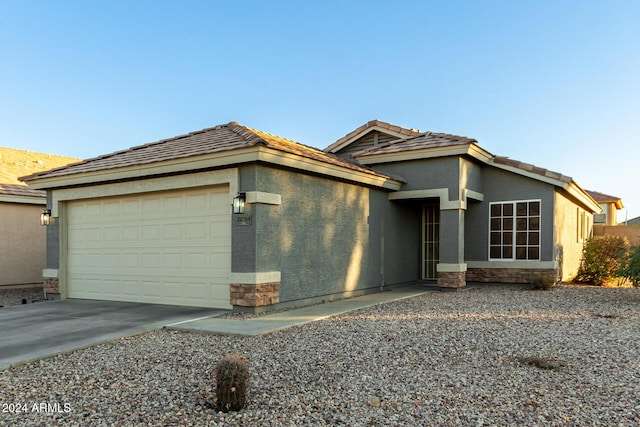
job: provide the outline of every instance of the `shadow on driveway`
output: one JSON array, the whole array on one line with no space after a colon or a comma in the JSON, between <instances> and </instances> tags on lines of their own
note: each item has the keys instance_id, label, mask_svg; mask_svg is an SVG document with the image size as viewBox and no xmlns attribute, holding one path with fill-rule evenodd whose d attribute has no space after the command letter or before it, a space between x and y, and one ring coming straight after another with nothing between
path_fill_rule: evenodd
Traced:
<instances>
[{"instance_id":1,"label":"shadow on driveway","mask_svg":"<svg viewBox=\"0 0 640 427\"><path fill-rule=\"evenodd\" d=\"M218 315L227 311L218 309L106 301L81 300L61 300L0 308L0 369L6 369L23 363L112 340L118 338L160 328L166 325L206 317Z\"/></svg>"}]
</instances>

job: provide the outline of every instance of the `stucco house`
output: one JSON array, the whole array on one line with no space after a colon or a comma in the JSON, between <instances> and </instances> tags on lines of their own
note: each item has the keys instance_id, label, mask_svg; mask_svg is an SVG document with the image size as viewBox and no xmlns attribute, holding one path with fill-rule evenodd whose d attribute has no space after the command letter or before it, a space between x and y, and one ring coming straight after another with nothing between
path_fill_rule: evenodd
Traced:
<instances>
[{"instance_id":1,"label":"stucco house","mask_svg":"<svg viewBox=\"0 0 640 427\"><path fill-rule=\"evenodd\" d=\"M42 271L46 262L46 229L40 225L40 216L46 205L46 191L28 188L18 177L64 165L79 159L8 148L0 146L0 286L27 285L42 284Z\"/></svg>"},{"instance_id":2,"label":"stucco house","mask_svg":"<svg viewBox=\"0 0 640 427\"><path fill-rule=\"evenodd\" d=\"M599 192L590 190L586 190L589 195L600 205L600 210L594 214L593 219L594 224L599 225L613 226L617 225L617 211L624 208L621 198L616 196L613 196Z\"/></svg>"},{"instance_id":3,"label":"stucco house","mask_svg":"<svg viewBox=\"0 0 640 427\"><path fill-rule=\"evenodd\" d=\"M62 298L83 298L216 307L257 311L345 297L424 280L436 283L443 288L458 289L473 281L528 282L537 274L564 280L577 272L584 238L589 235L591 223L585 220L601 207L570 177L486 152L474 139L441 133L423 132L373 120L345 135L322 151L233 122L94 158L73 165L23 177L32 189L46 190L53 220L48 229L49 247L45 276L50 286L57 286Z\"/></svg>"}]
</instances>

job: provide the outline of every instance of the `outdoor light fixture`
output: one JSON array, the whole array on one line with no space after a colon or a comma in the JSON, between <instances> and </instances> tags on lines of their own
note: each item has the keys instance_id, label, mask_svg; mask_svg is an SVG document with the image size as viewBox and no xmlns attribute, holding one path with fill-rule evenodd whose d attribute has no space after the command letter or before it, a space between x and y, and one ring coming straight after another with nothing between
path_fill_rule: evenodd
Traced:
<instances>
[{"instance_id":1,"label":"outdoor light fixture","mask_svg":"<svg viewBox=\"0 0 640 427\"><path fill-rule=\"evenodd\" d=\"M246 194L241 192L237 196L233 198L233 214L244 214L245 210L245 206Z\"/></svg>"},{"instance_id":2,"label":"outdoor light fixture","mask_svg":"<svg viewBox=\"0 0 640 427\"><path fill-rule=\"evenodd\" d=\"M43 226L48 226L50 225L51 217L51 210L49 209L44 209L41 214L40 217L40 224Z\"/></svg>"}]
</instances>

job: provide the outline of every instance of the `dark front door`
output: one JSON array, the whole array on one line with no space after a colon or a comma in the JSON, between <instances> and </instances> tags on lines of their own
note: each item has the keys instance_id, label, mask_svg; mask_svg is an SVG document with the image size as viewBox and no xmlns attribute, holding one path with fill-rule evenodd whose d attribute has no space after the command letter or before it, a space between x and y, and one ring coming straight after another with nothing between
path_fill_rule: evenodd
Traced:
<instances>
[{"instance_id":1,"label":"dark front door","mask_svg":"<svg viewBox=\"0 0 640 427\"><path fill-rule=\"evenodd\" d=\"M439 234L440 210L438 204L429 203L423 205L422 224L422 280L437 280L437 265L439 262Z\"/></svg>"}]
</instances>

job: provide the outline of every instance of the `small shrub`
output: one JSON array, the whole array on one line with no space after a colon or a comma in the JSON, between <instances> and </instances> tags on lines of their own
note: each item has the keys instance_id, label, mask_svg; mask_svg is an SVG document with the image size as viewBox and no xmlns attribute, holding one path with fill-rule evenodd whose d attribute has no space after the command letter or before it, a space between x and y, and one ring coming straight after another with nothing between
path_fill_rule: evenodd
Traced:
<instances>
[{"instance_id":1,"label":"small shrub","mask_svg":"<svg viewBox=\"0 0 640 427\"><path fill-rule=\"evenodd\" d=\"M552 290L555 285L554 281L551 277L543 275L537 275L533 277L531 282L533 290Z\"/></svg>"},{"instance_id":2,"label":"small shrub","mask_svg":"<svg viewBox=\"0 0 640 427\"><path fill-rule=\"evenodd\" d=\"M524 365L532 366L540 369L551 370L560 370L566 366L566 364L559 360L551 358L534 356L527 357L523 357L519 358L519 362Z\"/></svg>"},{"instance_id":3,"label":"small shrub","mask_svg":"<svg viewBox=\"0 0 640 427\"><path fill-rule=\"evenodd\" d=\"M583 259L575 280L578 282L586 282L601 286L618 275L623 265L623 261L627 255L629 247L629 243L625 237L606 235L589 238L586 242L583 249Z\"/></svg>"},{"instance_id":4,"label":"small shrub","mask_svg":"<svg viewBox=\"0 0 640 427\"><path fill-rule=\"evenodd\" d=\"M625 278L630 281L635 288L640 287L640 245L630 247L626 257L623 259L619 273L620 276Z\"/></svg>"},{"instance_id":5,"label":"small shrub","mask_svg":"<svg viewBox=\"0 0 640 427\"><path fill-rule=\"evenodd\" d=\"M216 390L213 405L216 410L225 412L241 410L245 406L249 381L249 372L248 365L244 358L236 354L229 354L220 360L216 368Z\"/></svg>"}]
</instances>

